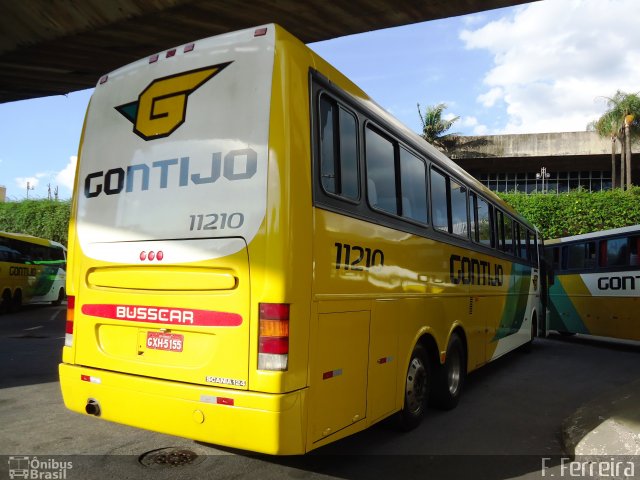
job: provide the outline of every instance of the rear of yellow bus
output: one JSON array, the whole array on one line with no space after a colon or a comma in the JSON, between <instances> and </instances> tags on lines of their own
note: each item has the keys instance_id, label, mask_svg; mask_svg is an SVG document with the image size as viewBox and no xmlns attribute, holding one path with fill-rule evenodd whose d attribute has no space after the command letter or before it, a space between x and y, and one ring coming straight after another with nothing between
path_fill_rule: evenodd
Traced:
<instances>
[{"instance_id":1,"label":"rear of yellow bus","mask_svg":"<svg viewBox=\"0 0 640 480\"><path fill-rule=\"evenodd\" d=\"M298 301L309 296L306 287L292 287L284 273L291 265L292 237L286 225L298 214L306 216L311 202L291 213L286 198L290 174L284 158L296 151L278 156L269 144L285 144L287 139L270 139L270 121L280 128L288 122L287 108L302 109L308 120L307 106L283 106L282 90L307 88L296 79L293 88L272 74L286 63L276 51L276 43L289 42L302 54L305 48L273 25L206 39L163 52L108 74L99 81L89 106L81 142L70 232L68 281L69 309L60 378L65 405L71 410L107 420L230 447L276 454L303 453L307 362L308 302ZM297 336L295 342L289 340L290 324ZM296 75L306 80L305 70Z\"/></svg>"}]
</instances>

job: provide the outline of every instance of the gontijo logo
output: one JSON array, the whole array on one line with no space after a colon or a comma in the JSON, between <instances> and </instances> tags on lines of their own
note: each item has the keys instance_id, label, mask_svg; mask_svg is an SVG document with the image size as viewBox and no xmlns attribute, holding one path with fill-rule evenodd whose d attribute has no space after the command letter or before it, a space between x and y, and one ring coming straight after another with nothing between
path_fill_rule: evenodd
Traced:
<instances>
[{"instance_id":1,"label":"gontijo logo","mask_svg":"<svg viewBox=\"0 0 640 480\"><path fill-rule=\"evenodd\" d=\"M205 83L219 73L232 62L227 62L157 79L151 82L140 94L137 101L132 102L115 107L116 110L134 124L133 132L145 140L151 140L168 136L176 130L185 121L188 96Z\"/></svg>"}]
</instances>

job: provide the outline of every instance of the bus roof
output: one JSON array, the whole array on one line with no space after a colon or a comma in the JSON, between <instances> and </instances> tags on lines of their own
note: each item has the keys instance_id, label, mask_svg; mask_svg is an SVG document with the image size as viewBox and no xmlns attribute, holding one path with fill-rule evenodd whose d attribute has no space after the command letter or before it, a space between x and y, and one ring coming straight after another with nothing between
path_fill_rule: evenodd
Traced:
<instances>
[{"instance_id":1,"label":"bus roof","mask_svg":"<svg viewBox=\"0 0 640 480\"><path fill-rule=\"evenodd\" d=\"M59 247L65 249L65 247L61 243L54 241L30 235L26 234L18 233L12 233L8 232L0 231L0 237L2 237L17 240L49 247L54 246Z\"/></svg>"},{"instance_id":2,"label":"bus roof","mask_svg":"<svg viewBox=\"0 0 640 480\"><path fill-rule=\"evenodd\" d=\"M599 231L590 233L545 240L545 246L556 244L582 240L595 239L604 237L621 235L636 232L640 232L640 225L634 225L620 228Z\"/></svg>"}]
</instances>

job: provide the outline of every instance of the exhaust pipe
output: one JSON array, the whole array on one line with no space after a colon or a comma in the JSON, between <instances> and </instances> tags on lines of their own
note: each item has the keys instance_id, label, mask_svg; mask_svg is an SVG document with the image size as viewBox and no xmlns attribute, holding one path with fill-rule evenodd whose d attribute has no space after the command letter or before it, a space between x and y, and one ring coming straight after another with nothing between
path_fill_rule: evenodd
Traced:
<instances>
[{"instance_id":1,"label":"exhaust pipe","mask_svg":"<svg viewBox=\"0 0 640 480\"><path fill-rule=\"evenodd\" d=\"M101 413L101 410L100 405L98 401L94 399L89 399L85 407L85 410L87 414L94 416L99 417Z\"/></svg>"}]
</instances>

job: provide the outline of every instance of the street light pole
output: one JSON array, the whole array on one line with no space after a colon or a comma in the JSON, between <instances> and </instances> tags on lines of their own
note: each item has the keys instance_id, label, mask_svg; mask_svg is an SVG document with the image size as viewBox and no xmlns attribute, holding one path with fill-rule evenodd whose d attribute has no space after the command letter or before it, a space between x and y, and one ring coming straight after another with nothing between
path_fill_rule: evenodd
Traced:
<instances>
[{"instance_id":1,"label":"street light pole","mask_svg":"<svg viewBox=\"0 0 640 480\"><path fill-rule=\"evenodd\" d=\"M542 193L547 193L545 189L545 179L549 179L550 175L547 171L546 167L543 166L540 171L540 173L536 173L536 180L541 180L542 182Z\"/></svg>"}]
</instances>

